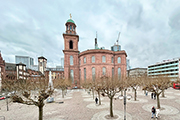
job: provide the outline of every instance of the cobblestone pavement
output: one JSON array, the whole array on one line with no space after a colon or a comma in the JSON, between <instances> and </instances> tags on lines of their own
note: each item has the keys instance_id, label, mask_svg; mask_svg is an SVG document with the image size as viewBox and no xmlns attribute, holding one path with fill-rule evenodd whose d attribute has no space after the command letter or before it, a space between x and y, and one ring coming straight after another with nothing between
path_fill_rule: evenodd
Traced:
<instances>
[{"instance_id":1,"label":"cobblestone pavement","mask_svg":"<svg viewBox=\"0 0 180 120\"><path fill-rule=\"evenodd\" d=\"M108 97L104 97L100 96L104 99L101 100L102 104L103 105L96 105L92 95L89 94L83 90L69 90L67 94L64 98L62 98L61 93L61 91L55 93L54 96L55 102L53 103L46 103L43 110L43 116L44 120L106 120L105 116L109 115L109 101ZM151 120L151 107L154 106L156 107L156 100L152 99L151 100L150 91L148 95L149 96L145 96L143 91L139 89L137 93L137 101L134 101L133 97L131 100L127 100L126 110L126 114L127 120ZM5 116L6 120L37 120L38 118L38 107L16 103L9 103L9 111L6 111L6 100L0 100L0 116L4 116ZM160 97L160 103L162 108L160 112L160 118L157 120L180 120L180 90L175 90L171 88L169 88L169 89L165 91L165 98ZM118 117L117 118L112 120L123 120L124 114L124 107L123 100L115 99L117 100L113 100L113 107L114 115ZM135 96L132 90L131 89L127 91L127 95ZM0 118L0 120L4 120L1 117ZM95 96L96 98L96 93ZM63 103L60 102L65 102Z\"/></svg>"}]
</instances>

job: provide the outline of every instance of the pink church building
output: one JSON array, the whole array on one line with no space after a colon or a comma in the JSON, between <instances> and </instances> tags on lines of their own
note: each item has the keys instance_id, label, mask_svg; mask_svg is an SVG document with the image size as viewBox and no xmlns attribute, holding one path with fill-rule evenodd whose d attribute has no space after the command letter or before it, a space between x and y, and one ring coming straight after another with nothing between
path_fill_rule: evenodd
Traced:
<instances>
[{"instance_id":1,"label":"pink church building","mask_svg":"<svg viewBox=\"0 0 180 120\"><path fill-rule=\"evenodd\" d=\"M64 77L66 78L70 78L72 81L73 86L71 87L80 87L80 83L89 80L95 81L98 77L105 75L110 76L108 77L116 76L120 79L124 76L126 76L126 59L127 55L125 51L121 50L121 46L118 43L112 46L110 50L102 48L99 48L97 42L97 38L95 38L95 48L81 52L80 52L78 48L79 36L76 31L76 25L74 21L70 18L70 20L69 18L65 24L66 28L66 30L64 34L63 32L64 44L64 51L63 49L64 57Z\"/></svg>"}]
</instances>

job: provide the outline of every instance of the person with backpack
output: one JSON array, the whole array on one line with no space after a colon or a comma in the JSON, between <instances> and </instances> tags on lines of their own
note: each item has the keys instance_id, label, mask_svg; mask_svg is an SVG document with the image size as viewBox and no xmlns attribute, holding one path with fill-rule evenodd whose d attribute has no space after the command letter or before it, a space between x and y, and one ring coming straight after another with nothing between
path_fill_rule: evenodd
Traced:
<instances>
[{"instance_id":1,"label":"person with backpack","mask_svg":"<svg viewBox=\"0 0 180 120\"><path fill-rule=\"evenodd\" d=\"M156 110L154 106L152 108L152 117L150 118L154 118L154 115L156 118Z\"/></svg>"}]
</instances>

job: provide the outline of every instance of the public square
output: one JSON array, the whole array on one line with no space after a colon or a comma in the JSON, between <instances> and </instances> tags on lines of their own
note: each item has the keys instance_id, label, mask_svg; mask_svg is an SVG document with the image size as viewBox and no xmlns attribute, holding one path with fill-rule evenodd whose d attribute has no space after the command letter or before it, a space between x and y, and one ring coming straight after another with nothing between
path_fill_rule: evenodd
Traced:
<instances>
[{"instance_id":1,"label":"public square","mask_svg":"<svg viewBox=\"0 0 180 120\"><path fill-rule=\"evenodd\" d=\"M63 98L62 99L61 92L62 91L59 91L55 92L54 96L55 102L53 103L46 103L44 107L43 115L43 119L46 120L106 120L105 115L106 117L109 113L109 101L108 97L102 97L101 95L101 99L102 105L96 105L92 93L90 94L86 91L82 89L77 89L73 90L69 90L67 91L67 95ZM127 100L126 109L126 119L129 120L150 120L151 118L151 110L152 106L157 106L156 104L156 100L152 99L150 94L149 92L147 97L141 89L140 88L137 94L137 102L136 100L135 102L133 97L129 100ZM38 107L31 105L27 105L16 103L9 103L9 111L6 111L6 107L5 100L1 100L0 103L1 108L0 112L0 116L4 116L6 120L37 120L38 118ZM165 91L165 98L160 97L160 102L162 109L160 112L160 116L159 120L179 120L180 118L180 113L179 115L180 107L180 91L172 88L169 88L169 89ZM112 120L123 120L124 118L124 107L123 100L117 99L116 101L114 98L113 103L113 107L114 115L118 117L117 118ZM129 95L134 96L134 92L130 89L127 91L127 95ZM95 94L96 98L97 94ZM63 103L60 102L65 102Z\"/></svg>"}]
</instances>

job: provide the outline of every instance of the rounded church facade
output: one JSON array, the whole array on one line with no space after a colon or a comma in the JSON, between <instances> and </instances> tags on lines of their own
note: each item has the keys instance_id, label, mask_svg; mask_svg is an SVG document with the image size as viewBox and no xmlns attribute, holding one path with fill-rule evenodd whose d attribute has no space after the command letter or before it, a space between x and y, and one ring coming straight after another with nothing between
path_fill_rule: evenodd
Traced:
<instances>
[{"instance_id":1,"label":"rounded church facade","mask_svg":"<svg viewBox=\"0 0 180 120\"><path fill-rule=\"evenodd\" d=\"M80 81L82 81L91 80L96 81L94 80L105 75L109 77L116 76L117 76L120 78L126 75L126 59L127 55L126 55L125 51L119 51L115 52L110 50L102 49L91 49L93 50L88 50L84 51L79 54L79 61L80 71L79 69L80 75Z\"/></svg>"}]
</instances>

